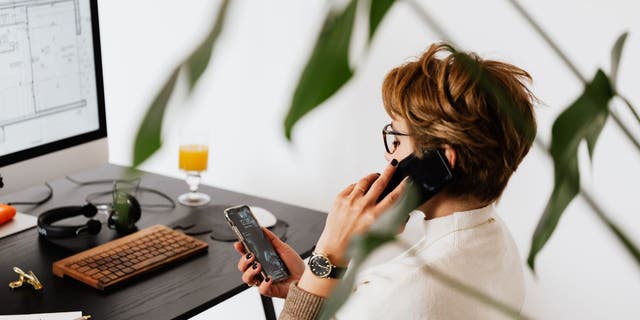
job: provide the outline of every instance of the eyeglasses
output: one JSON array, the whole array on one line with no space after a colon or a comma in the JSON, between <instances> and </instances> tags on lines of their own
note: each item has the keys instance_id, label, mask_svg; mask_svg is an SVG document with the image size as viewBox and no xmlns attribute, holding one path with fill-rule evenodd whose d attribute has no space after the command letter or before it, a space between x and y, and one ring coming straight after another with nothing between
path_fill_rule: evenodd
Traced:
<instances>
[{"instance_id":1,"label":"eyeglasses","mask_svg":"<svg viewBox=\"0 0 640 320\"><path fill-rule=\"evenodd\" d=\"M382 133L383 137L383 141L385 146L386 151L390 154L394 153L400 144L396 136L410 136L410 134L394 131L392 127L391 122L383 127Z\"/></svg>"}]
</instances>

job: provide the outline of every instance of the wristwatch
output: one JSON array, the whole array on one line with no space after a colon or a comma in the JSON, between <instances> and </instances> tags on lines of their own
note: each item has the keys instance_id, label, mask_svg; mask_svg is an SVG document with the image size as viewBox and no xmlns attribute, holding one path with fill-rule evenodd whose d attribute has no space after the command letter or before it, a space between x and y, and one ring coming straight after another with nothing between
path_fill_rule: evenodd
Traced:
<instances>
[{"instance_id":1,"label":"wristwatch","mask_svg":"<svg viewBox=\"0 0 640 320\"><path fill-rule=\"evenodd\" d=\"M317 276L323 278L339 279L346 273L347 268L338 267L332 264L328 257L324 253L313 252L311 256L308 261L308 264L312 273Z\"/></svg>"}]
</instances>

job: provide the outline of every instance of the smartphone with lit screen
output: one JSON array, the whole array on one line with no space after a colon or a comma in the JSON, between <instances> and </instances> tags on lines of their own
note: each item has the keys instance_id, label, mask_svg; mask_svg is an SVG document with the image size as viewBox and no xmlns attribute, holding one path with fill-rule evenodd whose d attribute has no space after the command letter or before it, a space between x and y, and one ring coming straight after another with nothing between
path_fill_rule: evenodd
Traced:
<instances>
[{"instance_id":1,"label":"smartphone with lit screen","mask_svg":"<svg viewBox=\"0 0 640 320\"><path fill-rule=\"evenodd\" d=\"M454 174L444 153L441 150L436 149L430 150L423 153L422 157L418 158L415 154L411 154L399 162L395 171L389 182L377 200L379 202L395 189L406 177L410 177L412 182L416 187L420 197L420 203L424 203L440 191L453 180Z\"/></svg>"},{"instance_id":2,"label":"smartphone with lit screen","mask_svg":"<svg viewBox=\"0 0 640 320\"><path fill-rule=\"evenodd\" d=\"M255 256L256 261L262 265L261 274L263 280L268 276L275 282L286 280L289 276L289 272L286 266L275 250L271 243L264 233L249 207L244 205L229 208L224 211L227 222L245 248L245 250Z\"/></svg>"}]
</instances>

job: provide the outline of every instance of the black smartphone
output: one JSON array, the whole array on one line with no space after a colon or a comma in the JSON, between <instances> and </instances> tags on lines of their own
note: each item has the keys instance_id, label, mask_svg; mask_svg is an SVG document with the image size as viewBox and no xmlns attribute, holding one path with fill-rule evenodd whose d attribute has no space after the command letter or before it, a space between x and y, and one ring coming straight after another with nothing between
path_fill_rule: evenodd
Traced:
<instances>
[{"instance_id":1,"label":"black smartphone","mask_svg":"<svg viewBox=\"0 0 640 320\"><path fill-rule=\"evenodd\" d=\"M289 272L286 266L275 250L271 243L264 233L248 206L242 205L225 209L225 217L228 223L237 236L239 241L242 243L246 251L251 253L262 266L261 273L262 278L271 277L274 282L282 281L289 277Z\"/></svg>"},{"instance_id":2,"label":"black smartphone","mask_svg":"<svg viewBox=\"0 0 640 320\"><path fill-rule=\"evenodd\" d=\"M453 180L453 172L445 155L439 149L425 151L421 159L413 153L402 160L398 164L395 172L387 185L377 200L379 202L397 187L406 177L410 177L411 181L417 188L421 198L419 204L423 203L432 197L451 181Z\"/></svg>"}]
</instances>

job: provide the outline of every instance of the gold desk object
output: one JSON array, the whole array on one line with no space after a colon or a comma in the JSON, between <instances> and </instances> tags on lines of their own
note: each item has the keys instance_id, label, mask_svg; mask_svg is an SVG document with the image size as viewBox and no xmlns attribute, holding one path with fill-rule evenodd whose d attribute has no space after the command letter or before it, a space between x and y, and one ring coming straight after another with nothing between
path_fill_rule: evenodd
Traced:
<instances>
[{"instance_id":1,"label":"gold desk object","mask_svg":"<svg viewBox=\"0 0 640 320\"><path fill-rule=\"evenodd\" d=\"M18 288L23 286L25 282L33 286L35 290L42 290L43 286L38 279L31 269L28 273L26 273L18 267L14 267L13 270L20 275L19 280L15 281L9 283L9 287L13 289Z\"/></svg>"}]
</instances>

